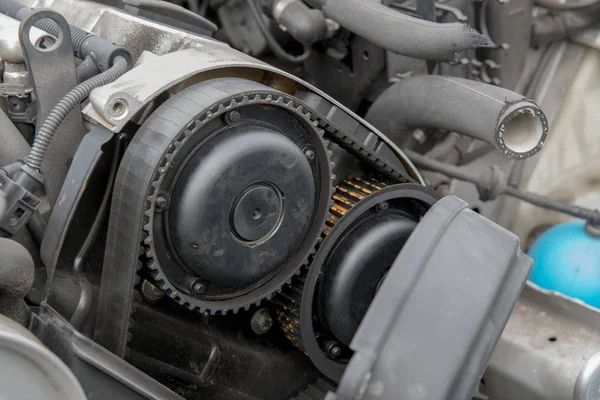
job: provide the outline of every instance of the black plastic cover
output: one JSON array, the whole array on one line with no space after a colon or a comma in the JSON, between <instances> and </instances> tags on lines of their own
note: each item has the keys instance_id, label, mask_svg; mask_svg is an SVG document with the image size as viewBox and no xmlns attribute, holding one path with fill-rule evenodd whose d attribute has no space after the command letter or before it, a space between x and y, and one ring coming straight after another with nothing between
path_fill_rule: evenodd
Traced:
<instances>
[{"instance_id":1,"label":"black plastic cover","mask_svg":"<svg viewBox=\"0 0 600 400\"><path fill-rule=\"evenodd\" d=\"M395 261L352 341L351 348L356 352L347 367L336 394L329 392L327 400L372 399L471 399L510 314L523 288L533 261L521 252L518 238L513 234L472 211L464 201L449 195L435 204L420 222Z\"/></svg>"}]
</instances>

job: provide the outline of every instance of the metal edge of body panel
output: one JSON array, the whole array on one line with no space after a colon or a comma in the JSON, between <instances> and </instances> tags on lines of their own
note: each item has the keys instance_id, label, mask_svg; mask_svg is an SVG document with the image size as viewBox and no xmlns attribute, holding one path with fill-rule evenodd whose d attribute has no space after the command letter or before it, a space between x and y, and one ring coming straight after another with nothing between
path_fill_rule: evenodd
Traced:
<instances>
[{"instance_id":1,"label":"metal edge of body panel","mask_svg":"<svg viewBox=\"0 0 600 400\"><path fill-rule=\"evenodd\" d=\"M560 294L542 289L533 284L528 283L511 316L491 359L482 381L482 392L495 400L523 399L538 400L596 400L600 398L600 314L597 309Z\"/></svg>"}]
</instances>

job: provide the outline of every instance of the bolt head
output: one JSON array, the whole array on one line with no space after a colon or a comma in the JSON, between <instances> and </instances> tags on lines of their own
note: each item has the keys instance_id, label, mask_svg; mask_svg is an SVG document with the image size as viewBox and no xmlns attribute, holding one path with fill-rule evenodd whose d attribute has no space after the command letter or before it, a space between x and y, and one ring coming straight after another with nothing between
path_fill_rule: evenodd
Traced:
<instances>
[{"instance_id":1,"label":"bolt head","mask_svg":"<svg viewBox=\"0 0 600 400\"><path fill-rule=\"evenodd\" d=\"M342 351L341 347L336 343L330 345L328 350L327 353L330 358L336 358L340 356Z\"/></svg>"},{"instance_id":2,"label":"bolt head","mask_svg":"<svg viewBox=\"0 0 600 400\"><path fill-rule=\"evenodd\" d=\"M309 149L304 152L304 153L307 159L310 160L314 160L315 156L315 152L312 150Z\"/></svg>"},{"instance_id":3,"label":"bolt head","mask_svg":"<svg viewBox=\"0 0 600 400\"><path fill-rule=\"evenodd\" d=\"M158 209L164 209L167 205L167 199L163 196L157 196L155 203L155 207Z\"/></svg>"},{"instance_id":4,"label":"bolt head","mask_svg":"<svg viewBox=\"0 0 600 400\"><path fill-rule=\"evenodd\" d=\"M241 114L240 112L236 110L233 110L226 114L225 119L228 124L230 124L238 122L241 120Z\"/></svg>"},{"instance_id":5,"label":"bolt head","mask_svg":"<svg viewBox=\"0 0 600 400\"><path fill-rule=\"evenodd\" d=\"M143 297L150 302L154 302L159 300L164 296L164 292L157 287L153 284L146 280L144 280L141 288Z\"/></svg>"},{"instance_id":6,"label":"bolt head","mask_svg":"<svg viewBox=\"0 0 600 400\"><path fill-rule=\"evenodd\" d=\"M192 287L193 291L197 294L201 294L205 292L206 290L206 285L202 282L198 281L194 283Z\"/></svg>"},{"instance_id":7,"label":"bolt head","mask_svg":"<svg viewBox=\"0 0 600 400\"><path fill-rule=\"evenodd\" d=\"M261 335L267 333L272 327L274 322L271 313L268 309L264 308L255 312L251 319L251 327L254 333Z\"/></svg>"}]
</instances>

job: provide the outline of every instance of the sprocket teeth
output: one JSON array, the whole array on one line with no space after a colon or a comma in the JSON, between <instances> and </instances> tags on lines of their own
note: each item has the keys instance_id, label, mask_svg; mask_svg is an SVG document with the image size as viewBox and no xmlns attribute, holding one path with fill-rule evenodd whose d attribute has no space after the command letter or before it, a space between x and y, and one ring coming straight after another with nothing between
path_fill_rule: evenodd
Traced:
<instances>
[{"instance_id":1,"label":"sprocket teeth","mask_svg":"<svg viewBox=\"0 0 600 400\"><path fill-rule=\"evenodd\" d=\"M304 351L304 346L301 337L301 327L300 316L302 296L306 279L311 266L312 258L309 263L301 268L300 273L290 280L272 302L275 306L275 312L284 334L299 350ZM343 181L333 189L330 201L330 213L325 223L320 236L315 247L316 252L323 240L344 215L361 200L376 189L376 191L388 185L384 182L370 177L366 182L361 178L356 177ZM350 189L366 194L361 197L352 193Z\"/></svg>"},{"instance_id":2,"label":"sprocket teeth","mask_svg":"<svg viewBox=\"0 0 600 400\"><path fill-rule=\"evenodd\" d=\"M281 292L284 286L291 284L293 280L310 261L321 241L321 237L317 238L312 248L293 274L270 292L258 299L233 307L223 307L216 303L212 305L203 304L197 299L182 293L173 286L164 274L158 263L153 246L152 229L155 212L154 203L159 192L163 178L169 168L176 152L182 147L185 141L209 121L222 115L229 110L245 105L261 102L267 102L295 112L309 123L315 129L317 137L324 144L328 168L333 171L335 164L331 159L333 153L329 148L331 141L323 139L326 133L322 126L305 105L299 104L293 99L284 94L275 94L247 93L230 99L227 104L223 103L208 110L194 121L168 147L168 153L164 157L166 162L161 164L164 169L161 173L156 173L156 180L151 184L152 192L148 198L148 206L144 213L148 220L143 229L146 236L142 241L143 246L146 250L145 255L147 259L146 265L150 270L155 282L156 286L163 290L166 295L187 308L202 313L219 314L223 315L229 312L237 313L241 309L247 310L252 306L259 306L263 300L272 300L277 293ZM331 197L336 190L331 183L335 180L335 175L331 172L330 177L331 181L323 183L325 191L329 186L328 207L332 201ZM327 227L328 214L323 222L321 231Z\"/></svg>"}]
</instances>

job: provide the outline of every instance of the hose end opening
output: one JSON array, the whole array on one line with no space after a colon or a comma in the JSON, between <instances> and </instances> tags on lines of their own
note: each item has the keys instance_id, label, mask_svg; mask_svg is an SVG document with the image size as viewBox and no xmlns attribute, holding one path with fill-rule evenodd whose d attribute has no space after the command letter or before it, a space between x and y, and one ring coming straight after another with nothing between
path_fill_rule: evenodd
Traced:
<instances>
[{"instance_id":1,"label":"hose end opening","mask_svg":"<svg viewBox=\"0 0 600 400\"><path fill-rule=\"evenodd\" d=\"M548 124L546 116L538 106L533 103L521 101L508 107L501 113L495 136L495 141L502 154L508 158L521 159L531 157L541 150L547 136L548 130Z\"/></svg>"}]
</instances>

